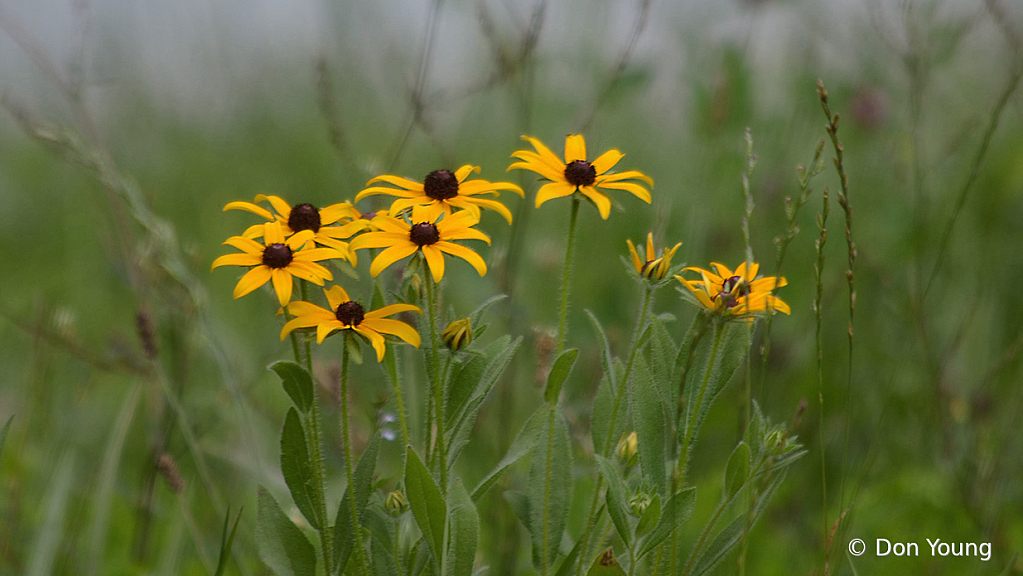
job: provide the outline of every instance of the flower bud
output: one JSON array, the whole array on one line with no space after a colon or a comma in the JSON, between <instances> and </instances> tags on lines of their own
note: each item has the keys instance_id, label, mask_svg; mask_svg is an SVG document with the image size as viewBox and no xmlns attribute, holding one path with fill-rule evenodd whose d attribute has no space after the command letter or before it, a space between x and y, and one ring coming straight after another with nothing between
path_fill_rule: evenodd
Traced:
<instances>
[{"instance_id":1,"label":"flower bud","mask_svg":"<svg viewBox=\"0 0 1023 576\"><path fill-rule=\"evenodd\" d=\"M462 319L451 321L442 333L442 339L446 347L454 351L463 349L471 343L472 339L472 326L469 318L462 318Z\"/></svg>"},{"instance_id":2,"label":"flower bud","mask_svg":"<svg viewBox=\"0 0 1023 576\"><path fill-rule=\"evenodd\" d=\"M630 463L637 452L638 446L638 438L637 433L634 431L630 433L624 433L618 443L616 449L616 453L623 463L627 465Z\"/></svg>"},{"instance_id":3,"label":"flower bud","mask_svg":"<svg viewBox=\"0 0 1023 576\"><path fill-rule=\"evenodd\" d=\"M408 509L409 505L408 501L403 492L399 490L395 490L388 494L385 500L385 507L391 515L397 517Z\"/></svg>"},{"instance_id":4,"label":"flower bud","mask_svg":"<svg viewBox=\"0 0 1023 576\"><path fill-rule=\"evenodd\" d=\"M630 498L629 503L630 509L634 516L641 517L650 504L650 497L644 492L640 491Z\"/></svg>"}]
</instances>

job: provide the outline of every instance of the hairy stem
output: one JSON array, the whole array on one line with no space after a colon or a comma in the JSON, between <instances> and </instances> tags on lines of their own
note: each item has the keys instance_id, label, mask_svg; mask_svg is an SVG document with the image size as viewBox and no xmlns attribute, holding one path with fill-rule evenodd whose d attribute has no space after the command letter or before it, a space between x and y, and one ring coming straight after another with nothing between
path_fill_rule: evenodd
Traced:
<instances>
[{"instance_id":1,"label":"hairy stem","mask_svg":"<svg viewBox=\"0 0 1023 576\"><path fill-rule=\"evenodd\" d=\"M364 552L361 537L361 530L356 507L356 488L353 469L353 456L351 447L349 427L348 376L349 356L347 342L342 343L342 353L340 393L344 458L350 503L351 524L354 528L354 546L358 563L359 574L369 574L368 564ZM324 551L324 557L327 576L331 574L331 565L332 555ZM325 523L323 532L330 533L329 527Z\"/></svg>"},{"instance_id":2,"label":"hairy stem","mask_svg":"<svg viewBox=\"0 0 1023 576\"><path fill-rule=\"evenodd\" d=\"M563 351L566 334L566 325L568 305L570 290L571 275L575 236L580 200L576 193L573 197L564 264L560 306L558 338L555 358L559 357Z\"/></svg>"}]
</instances>

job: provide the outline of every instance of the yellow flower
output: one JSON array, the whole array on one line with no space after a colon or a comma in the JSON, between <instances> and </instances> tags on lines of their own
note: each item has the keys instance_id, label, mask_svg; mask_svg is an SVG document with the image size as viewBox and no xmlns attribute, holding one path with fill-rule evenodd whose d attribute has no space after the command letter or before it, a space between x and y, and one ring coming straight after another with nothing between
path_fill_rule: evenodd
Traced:
<instances>
[{"instance_id":1,"label":"yellow flower","mask_svg":"<svg viewBox=\"0 0 1023 576\"><path fill-rule=\"evenodd\" d=\"M681 245L681 242L677 243L674 247L670 248L664 247L661 258L655 258L656 254L653 242L652 233L648 233L647 240L643 259L641 259L631 239L627 239L627 242L634 267L638 274L652 280L660 280L665 277L671 266L671 260Z\"/></svg>"},{"instance_id":2,"label":"yellow flower","mask_svg":"<svg viewBox=\"0 0 1023 576\"><path fill-rule=\"evenodd\" d=\"M520 150L513 153L512 157L522 160L510 165L508 169L524 169L533 171L551 182L539 188L535 203L538 208L547 200L569 196L577 192L594 202L603 220L610 215L611 199L598 188L624 190L649 204L651 200L650 192L640 184L629 181L640 180L652 187L654 182L642 173L635 171L607 174L625 155L617 150L609 150L592 161L588 161L583 135L567 135L563 162L538 139L527 136L521 136L532 145L536 151Z\"/></svg>"},{"instance_id":3,"label":"yellow flower","mask_svg":"<svg viewBox=\"0 0 1023 576\"><path fill-rule=\"evenodd\" d=\"M292 206L278 196L260 194L255 196L254 202L268 202L273 208L277 215L256 204L242 201L231 202L224 206L224 211L236 209L248 211L271 221L279 221L286 236L305 230L310 230L314 233L313 240L317 243L340 251L353 265L357 263L355 254L349 252L348 243L343 241L362 229L361 225L355 224L361 215L350 203L344 202L318 209L306 202ZM253 225L242 235L249 238L257 238L263 234L262 225ZM340 222L342 226L330 226Z\"/></svg>"},{"instance_id":4,"label":"yellow flower","mask_svg":"<svg viewBox=\"0 0 1023 576\"><path fill-rule=\"evenodd\" d=\"M703 278L698 281L690 281L679 275L674 275L696 298L705 308L719 314L733 316L747 316L758 313L779 311L790 315L790 308L785 302L771 294L771 290L787 285L785 277L756 277L760 264L752 263L748 270L745 262L741 263L734 271L717 262L711 264L717 273L696 267L687 267L682 270L699 272Z\"/></svg>"},{"instance_id":5,"label":"yellow flower","mask_svg":"<svg viewBox=\"0 0 1023 576\"><path fill-rule=\"evenodd\" d=\"M471 227L478 223L478 218L470 211L464 210L445 216L437 214L430 216L431 208L424 206L413 206L410 224L392 216L376 216L371 223L381 231L365 233L352 240L351 249L355 250L367 248L387 248L378 254L371 265L370 274L375 277L386 267L416 252L421 251L432 273L434 280L438 282L443 278L445 266L443 252L462 258L471 264L482 277L488 269L482 258L467 247L452 242L453 240L476 239L491 243L486 235Z\"/></svg>"},{"instance_id":6,"label":"yellow flower","mask_svg":"<svg viewBox=\"0 0 1023 576\"><path fill-rule=\"evenodd\" d=\"M288 311L296 317L286 323L281 332L282 340L295 329L317 327L317 342L321 344L327 336L338 330L351 330L369 340L376 352L378 361L382 361L385 353L385 340L382 334L391 334L418 348L420 344L420 336L414 328L404 322L384 317L406 311L422 312L417 306L406 304L392 304L373 311L366 312L360 304L351 300L343 288L336 285L324 290L331 309L329 310L305 301L297 301L288 305Z\"/></svg>"},{"instance_id":7,"label":"yellow flower","mask_svg":"<svg viewBox=\"0 0 1023 576\"><path fill-rule=\"evenodd\" d=\"M523 191L517 186L510 183L498 182L494 183L483 180L475 180L465 181L469 174L480 171L479 166L465 165L453 173L449 170L443 169L430 172L421 184L410 179L389 175L378 176L367 182L367 186L376 182L383 182L399 188L372 186L361 191L355 198L356 202L365 197L377 194L386 194L398 197L391 205L390 214L396 216L413 206L428 206L427 218L435 218L441 214L451 214L454 208L467 210L474 214L478 220L480 216L480 208L493 209L503 216L509 224L513 221L511 212L500 202L477 196L491 194L495 197L499 196L498 190L510 190L524 197Z\"/></svg>"},{"instance_id":8,"label":"yellow flower","mask_svg":"<svg viewBox=\"0 0 1023 576\"><path fill-rule=\"evenodd\" d=\"M293 287L293 275L322 286L325 280L332 280L332 274L328 269L315 262L333 258L342 258L344 254L332 248L302 248L314 238L312 230L305 230L294 234L286 239L280 222L274 221L263 225L264 244L243 236L233 236L223 243L237 248L243 252L220 256L213 262L211 270L223 265L254 266L238 282L234 291L234 298L240 298L271 280L282 307L290 301Z\"/></svg>"}]
</instances>

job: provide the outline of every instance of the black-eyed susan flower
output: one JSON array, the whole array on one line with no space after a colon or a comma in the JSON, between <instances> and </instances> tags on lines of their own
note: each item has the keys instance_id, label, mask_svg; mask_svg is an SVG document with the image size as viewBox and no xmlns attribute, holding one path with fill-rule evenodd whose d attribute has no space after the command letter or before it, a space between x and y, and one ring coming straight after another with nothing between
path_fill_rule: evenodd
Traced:
<instances>
[{"instance_id":1,"label":"black-eyed susan flower","mask_svg":"<svg viewBox=\"0 0 1023 576\"><path fill-rule=\"evenodd\" d=\"M442 213L450 215L455 208L470 211L479 219L481 208L493 209L504 217L510 225L512 221L512 214L505 206L496 200L479 197L483 195L499 196L499 190L510 190L524 197L522 189L514 184L503 182L491 182L484 180L465 180L469 175L480 170L479 166L465 165L454 172L446 169L435 170L426 175L422 184L406 178L389 175L377 176L366 183L368 187L357 194L355 201L375 194L386 194L399 198L391 204L390 214L396 216L413 206L428 206L427 218L435 217ZM369 185L382 182L398 188Z\"/></svg>"},{"instance_id":2,"label":"black-eyed susan flower","mask_svg":"<svg viewBox=\"0 0 1023 576\"><path fill-rule=\"evenodd\" d=\"M374 218L370 223L381 231L365 233L353 239L350 246L352 250L368 248L385 248L372 262L370 272L373 277L392 264L421 250L435 281L439 282L443 276L445 268L443 253L459 257L470 263L482 277L488 269L482 258L472 250L452 241L470 239L481 240L490 243L489 237L472 227L478 223L478 217L468 210L459 211L449 215L437 214L430 216L431 210L428 206L413 206L411 216L411 224L399 218L381 215Z\"/></svg>"},{"instance_id":3,"label":"black-eyed susan flower","mask_svg":"<svg viewBox=\"0 0 1023 576\"><path fill-rule=\"evenodd\" d=\"M325 280L333 280L331 271L316 262L333 258L342 258L344 254L332 248L314 248L310 243L315 234L310 230L301 231L286 238L280 222L274 221L263 225L263 244L244 236L233 236L223 243L239 249L242 253L223 255L213 262L211 269L226 265L253 266L239 281L234 290L234 298L240 298L271 280L282 307L290 301L293 287L293 275L322 286Z\"/></svg>"},{"instance_id":4,"label":"black-eyed susan flower","mask_svg":"<svg viewBox=\"0 0 1023 576\"><path fill-rule=\"evenodd\" d=\"M350 299L346 291L339 286L334 285L324 291L331 310L301 300L288 305L288 311L295 317L284 325L280 335L282 340L295 329L316 327L317 343L322 343L326 337L339 330L350 330L366 338L375 349L378 361L382 361L385 353L385 340L383 334L393 335L418 348L420 344L420 336L412 326L400 321L386 317L397 313L409 311L422 312L417 306L406 304L393 304L368 312L357 302Z\"/></svg>"},{"instance_id":5,"label":"black-eyed susan flower","mask_svg":"<svg viewBox=\"0 0 1023 576\"><path fill-rule=\"evenodd\" d=\"M302 203L293 206L278 196L260 194L255 196L254 202L268 202L276 214L258 204L241 201L229 202L223 210L242 210L250 212L272 222L276 221L280 223L285 236L306 230L313 231L313 241L341 252L353 265L357 263L355 255L349 253L348 243L343 241L364 228L353 222L360 218L360 213L348 202L338 203L319 209L308 203ZM249 238L257 238L263 234L262 225L253 225L242 235Z\"/></svg>"},{"instance_id":6,"label":"black-eyed susan flower","mask_svg":"<svg viewBox=\"0 0 1023 576\"><path fill-rule=\"evenodd\" d=\"M681 241L671 248L664 247L661 257L657 257L653 241L652 233L648 233L648 235L643 257L641 258L630 238L627 242L633 265L637 273L651 280L658 281L663 279L671 267L672 258L681 246Z\"/></svg>"},{"instance_id":7,"label":"black-eyed susan flower","mask_svg":"<svg viewBox=\"0 0 1023 576\"><path fill-rule=\"evenodd\" d=\"M628 171L612 174L608 173L625 155L613 149L604 153L591 162L588 158L583 135L567 135L565 145L564 163L538 139L527 136L521 136L534 147L535 151L521 150L514 152L511 156L521 160L510 165L508 169L524 169L532 171L550 181L539 189L535 203L537 208L550 199L569 196L577 192L594 203L603 219L608 219L612 200L599 189L625 190L647 203L652 203L649 190L635 181L642 181L652 188L653 180L638 171Z\"/></svg>"},{"instance_id":8,"label":"black-eyed susan flower","mask_svg":"<svg viewBox=\"0 0 1023 576\"><path fill-rule=\"evenodd\" d=\"M744 261L733 271L717 262L711 264L716 272L696 267L687 267L682 270L700 272L701 280L691 281L680 275L675 276L691 293L702 306L714 313L737 317L744 317L759 313L780 311L790 315L790 308L786 303L772 294L772 290L787 285L785 277L756 277L759 267L758 263L753 263L748 267Z\"/></svg>"}]
</instances>

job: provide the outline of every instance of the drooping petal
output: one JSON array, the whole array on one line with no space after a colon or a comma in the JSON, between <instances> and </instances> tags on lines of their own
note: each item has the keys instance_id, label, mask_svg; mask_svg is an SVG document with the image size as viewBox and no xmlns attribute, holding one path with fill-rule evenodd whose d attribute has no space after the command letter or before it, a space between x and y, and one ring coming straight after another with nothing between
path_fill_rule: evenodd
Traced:
<instances>
[{"instance_id":1,"label":"drooping petal","mask_svg":"<svg viewBox=\"0 0 1023 576\"><path fill-rule=\"evenodd\" d=\"M626 171L618 173L599 175L598 178L598 186L600 182L615 182L625 180L640 180L646 182L651 188L654 184L652 179L638 171Z\"/></svg>"},{"instance_id":2,"label":"drooping petal","mask_svg":"<svg viewBox=\"0 0 1023 576\"><path fill-rule=\"evenodd\" d=\"M286 305L290 302L293 286L293 276L284 269L274 269L272 272L272 280L275 291L278 295L279 301L282 306Z\"/></svg>"},{"instance_id":3,"label":"drooping petal","mask_svg":"<svg viewBox=\"0 0 1023 576\"><path fill-rule=\"evenodd\" d=\"M610 183L606 182L597 182L596 185L601 188L624 190L629 192L638 198L649 204L653 201L650 192L641 185L629 182L614 182Z\"/></svg>"},{"instance_id":4,"label":"drooping petal","mask_svg":"<svg viewBox=\"0 0 1023 576\"><path fill-rule=\"evenodd\" d=\"M396 304L391 304L372 311L366 312L364 316L365 319L381 318L403 312L411 312L422 313L421 309L417 306L409 304L398 303Z\"/></svg>"},{"instance_id":5,"label":"drooping petal","mask_svg":"<svg viewBox=\"0 0 1023 576\"><path fill-rule=\"evenodd\" d=\"M325 280L334 280L329 269L313 262L307 262L295 260L286 267L286 270L293 275L318 285L322 285Z\"/></svg>"},{"instance_id":6,"label":"drooping petal","mask_svg":"<svg viewBox=\"0 0 1023 576\"><path fill-rule=\"evenodd\" d=\"M382 361L385 354L386 346L386 342L382 335L374 330L361 324L355 327L354 330L368 339L376 352L378 362Z\"/></svg>"},{"instance_id":7,"label":"drooping petal","mask_svg":"<svg viewBox=\"0 0 1023 576\"><path fill-rule=\"evenodd\" d=\"M571 134L566 137L565 148L565 165L569 164L575 161L587 161L585 141L583 135Z\"/></svg>"},{"instance_id":8,"label":"drooping petal","mask_svg":"<svg viewBox=\"0 0 1023 576\"><path fill-rule=\"evenodd\" d=\"M367 319L359 326L365 326L379 332L393 335L418 348L421 342L419 333L411 326L401 321L392 319L379 318L377 319Z\"/></svg>"},{"instance_id":9,"label":"drooping petal","mask_svg":"<svg viewBox=\"0 0 1023 576\"><path fill-rule=\"evenodd\" d=\"M233 210L242 210L250 212L264 218L269 221L274 221L274 216L269 211L262 207L248 202L240 201L236 201L226 204L223 209L224 211Z\"/></svg>"},{"instance_id":10,"label":"drooping petal","mask_svg":"<svg viewBox=\"0 0 1023 576\"><path fill-rule=\"evenodd\" d=\"M241 236L233 236L225 241L222 245L228 245L234 247L247 253L253 254L261 256L265 250L265 246L249 238ZM265 225L259 225L260 229L260 236L265 232Z\"/></svg>"},{"instance_id":11,"label":"drooping petal","mask_svg":"<svg viewBox=\"0 0 1023 576\"><path fill-rule=\"evenodd\" d=\"M328 318L323 318L313 314L299 316L287 322L282 329L280 335L281 340L285 340L286 336L296 329L317 326L322 322L331 320Z\"/></svg>"},{"instance_id":12,"label":"drooping petal","mask_svg":"<svg viewBox=\"0 0 1023 576\"><path fill-rule=\"evenodd\" d=\"M435 245L427 245L422 247L422 251L433 277L436 282L440 282L443 277L445 269L445 265L443 257L440 250Z\"/></svg>"},{"instance_id":13,"label":"drooping petal","mask_svg":"<svg viewBox=\"0 0 1023 576\"><path fill-rule=\"evenodd\" d=\"M385 182L389 184L403 188L407 190L416 191L420 192L424 190L423 184L414 181L403 177L388 175L381 175L371 179L367 182L367 186L375 182Z\"/></svg>"},{"instance_id":14,"label":"drooping petal","mask_svg":"<svg viewBox=\"0 0 1023 576\"><path fill-rule=\"evenodd\" d=\"M390 265L412 254L417 251L418 247L414 244L406 240L406 244L393 245L387 248L378 255L372 262L370 272L373 277L378 276L381 271Z\"/></svg>"},{"instance_id":15,"label":"drooping petal","mask_svg":"<svg viewBox=\"0 0 1023 576\"><path fill-rule=\"evenodd\" d=\"M611 207L611 202L609 198L592 186L585 186L578 189L582 194L594 202L602 219L606 220L609 216Z\"/></svg>"},{"instance_id":16,"label":"drooping petal","mask_svg":"<svg viewBox=\"0 0 1023 576\"><path fill-rule=\"evenodd\" d=\"M261 265L261 258L256 255L245 253L235 253L221 256L216 259L211 266L211 270L223 265L250 266Z\"/></svg>"},{"instance_id":17,"label":"drooping petal","mask_svg":"<svg viewBox=\"0 0 1023 576\"><path fill-rule=\"evenodd\" d=\"M236 299L248 294L263 285L270 280L271 276L270 268L264 265L261 265L247 272L238 282L235 287L233 295Z\"/></svg>"},{"instance_id":18,"label":"drooping petal","mask_svg":"<svg viewBox=\"0 0 1023 576\"><path fill-rule=\"evenodd\" d=\"M437 248L442 251L463 259L470 263L476 270L480 276L484 276L488 270L485 262L477 253L466 247L451 242L441 241L433 245Z\"/></svg>"},{"instance_id":19,"label":"drooping petal","mask_svg":"<svg viewBox=\"0 0 1023 576\"><path fill-rule=\"evenodd\" d=\"M551 199L569 196L575 192L575 187L565 182L552 182L543 186L538 190L535 202L535 207L538 208L545 202Z\"/></svg>"},{"instance_id":20,"label":"drooping petal","mask_svg":"<svg viewBox=\"0 0 1023 576\"><path fill-rule=\"evenodd\" d=\"M625 155L616 149L612 149L602 154L590 164L595 168L597 176L603 174L615 166Z\"/></svg>"},{"instance_id":21,"label":"drooping petal","mask_svg":"<svg viewBox=\"0 0 1023 576\"><path fill-rule=\"evenodd\" d=\"M329 336L334 331L343 329L343 324L335 319L336 320L328 320L317 325L317 343L322 344L325 338Z\"/></svg>"},{"instance_id":22,"label":"drooping petal","mask_svg":"<svg viewBox=\"0 0 1023 576\"><path fill-rule=\"evenodd\" d=\"M466 210L471 210L472 205L491 209L497 212L506 219L506 220L510 225L512 222L512 214L503 204L497 201L483 198L463 198L462 202L466 203Z\"/></svg>"}]
</instances>

